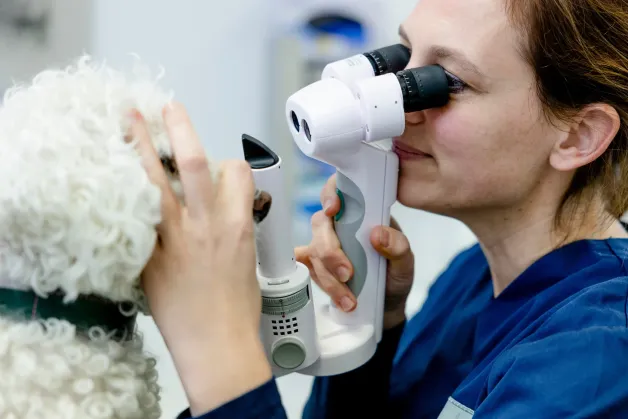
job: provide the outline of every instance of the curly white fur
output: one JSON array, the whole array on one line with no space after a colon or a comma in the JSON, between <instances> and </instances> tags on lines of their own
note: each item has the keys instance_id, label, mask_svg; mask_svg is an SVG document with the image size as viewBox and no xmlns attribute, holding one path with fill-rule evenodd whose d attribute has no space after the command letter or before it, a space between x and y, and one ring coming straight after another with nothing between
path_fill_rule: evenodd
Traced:
<instances>
[{"instance_id":1,"label":"curly white fur","mask_svg":"<svg viewBox=\"0 0 628 419\"><path fill-rule=\"evenodd\" d=\"M110 340L95 327L91 332L90 340L78 338L74 326L64 321L49 319L43 322L17 322L0 317L0 401L0 419L159 419L161 414L155 360L143 354L141 338L135 339L124 345Z\"/></svg>"},{"instance_id":2,"label":"curly white fur","mask_svg":"<svg viewBox=\"0 0 628 419\"><path fill-rule=\"evenodd\" d=\"M162 117L162 108L170 102L171 95L158 87L159 78L142 71L135 72L132 77L103 65L97 65L88 57L83 57L67 68L45 71L35 77L31 84L12 87L6 94L0 113L0 236L0 286L32 290L44 298L52 291L62 290L68 303L82 294L94 294L116 302L129 301L142 308L143 296L137 280L153 250L156 240L156 226L160 220L160 190L150 182L133 144L125 141L130 122L129 111L135 107L147 119L156 149L166 155L172 155ZM31 419L155 419L160 417L159 396L154 360L143 354L140 335L123 345L99 334L84 339L70 323L53 319L43 321L21 321L0 317L0 418ZM171 180L179 193L176 179Z\"/></svg>"},{"instance_id":3,"label":"curly white fur","mask_svg":"<svg viewBox=\"0 0 628 419\"><path fill-rule=\"evenodd\" d=\"M172 97L159 88L157 82L141 72L132 79L104 65L96 66L85 56L73 66L60 70L48 70L37 75L30 86L15 86L6 92L0 115L0 177L5 185L0 191L0 243L3 247L0 278L31 288L42 295L59 288L65 292L69 301L79 294L98 294L117 301L138 299L137 279L152 252L156 238L155 226L160 220L160 190L150 182L133 145L124 141L130 122L129 112L133 108L139 109L149 123L155 144L160 151L170 153L169 143L162 119L162 109Z\"/></svg>"}]
</instances>

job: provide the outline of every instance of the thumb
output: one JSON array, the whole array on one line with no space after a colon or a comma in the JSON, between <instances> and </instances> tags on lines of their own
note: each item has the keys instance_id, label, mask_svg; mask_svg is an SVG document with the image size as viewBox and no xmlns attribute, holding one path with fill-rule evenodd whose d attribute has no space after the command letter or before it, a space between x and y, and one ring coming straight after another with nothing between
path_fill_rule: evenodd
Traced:
<instances>
[{"instance_id":1,"label":"thumb","mask_svg":"<svg viewBox=\"0 0 628 419\"><path fill-rule=\"evenodd\" d=\"M414 256L411 250L409 242L407 238L402 232L391 227L380 226L373 229L370 238L372 244L377 251L389 261L389 274L399 280L405 280L412 281L414 274Z\"/></svg>"}]
</instances>

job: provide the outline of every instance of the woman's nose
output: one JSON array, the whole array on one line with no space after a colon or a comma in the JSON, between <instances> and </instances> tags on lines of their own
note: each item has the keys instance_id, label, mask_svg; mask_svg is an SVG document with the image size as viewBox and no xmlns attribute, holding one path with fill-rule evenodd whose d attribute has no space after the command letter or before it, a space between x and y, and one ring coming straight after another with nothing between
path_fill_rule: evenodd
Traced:
<instances>
[{"instance_id":1,"label":"woman's nose","mask_svg":"<svg viewBox=\"0 0 628 419\"><path fill-rule=\"evenodd\" d=\"M423 111L417 111L419 112L406 113L405 116L406 124L413 125L417 125L423 123L425 120L425 116Z\"/></svg>"}]
</instances>

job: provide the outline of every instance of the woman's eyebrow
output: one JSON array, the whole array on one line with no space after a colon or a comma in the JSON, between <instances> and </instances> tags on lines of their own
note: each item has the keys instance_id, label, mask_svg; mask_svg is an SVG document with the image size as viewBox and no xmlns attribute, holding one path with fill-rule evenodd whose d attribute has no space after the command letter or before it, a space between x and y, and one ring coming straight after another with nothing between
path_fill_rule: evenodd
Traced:
<instances>
[{"instance_id":1,"label":"woman's eyebrow","mask_svg":"<svg viewBox=\"0 0 628 419\"><path fill-rule=\"evenodd\" d=\"M485 75L462 51L444 46L440 46L436 45L431 47L429 56L433 56L443 60L449 60L456 63L464 70L472 72L483 80L487 79Z\"/></svg>"},{"instance_id":2,"label":"woman's eyebrow","mask_svg":"<svg viewBox=\"0 0 628 419\"><path fill-rule=\"evenodd\" d=\"M434 45L429 50L428 56L438 58L442 60L449 60L459 65L462 69L473 73L483 81L487 81L486 75L460 50L440 45ZM411 44L409 37L403 25L399 25L398 32L400 38L409 45Z\"/></svg>"}]
</instances>

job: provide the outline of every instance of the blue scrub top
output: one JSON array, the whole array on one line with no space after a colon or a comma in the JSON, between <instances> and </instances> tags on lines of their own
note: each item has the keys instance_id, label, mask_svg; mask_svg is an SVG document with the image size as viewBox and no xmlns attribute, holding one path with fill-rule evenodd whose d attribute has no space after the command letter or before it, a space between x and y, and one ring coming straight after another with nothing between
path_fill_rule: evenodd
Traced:
<instances>
[{"instance_id":1,"label":"blue scrub top","mask_svg":"<svg viewBox=\"0 0 628 419\"><path fill-rule=\"evenodd\" d=\"M628 277L625 264L628 253L628 239L584 240L568 244L544 256L528 268L495 299L487 262L478 244L461 252L434 283L420 312L400 327L386 331L375 355L367 364L347 374L316 379L303 414L303 419L323 419L374 416L380 418L476 419L481 418L628 418ZM271 381L197 419L248 418L282 419L286 417L275 381ZM184 412L178 418L190 418L189 412Z\"/></svg>"}]
</instances>

